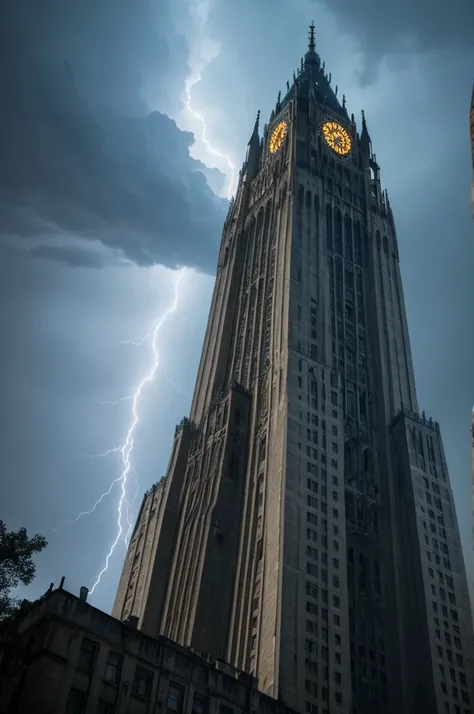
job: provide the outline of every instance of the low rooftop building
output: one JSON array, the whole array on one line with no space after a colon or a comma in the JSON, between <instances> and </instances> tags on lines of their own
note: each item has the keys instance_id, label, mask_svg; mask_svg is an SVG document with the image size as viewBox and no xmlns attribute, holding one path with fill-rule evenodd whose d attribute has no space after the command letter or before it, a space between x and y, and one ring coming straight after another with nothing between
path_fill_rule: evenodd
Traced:
<instances>
[{"instance_id":1,"label":"low rooftop building","mask_svg":"<svg viewBox=\"0 0 474 714\"><path fill-rule=\"evenodd\" d=\"M178 714L293 714L283 704L257 691L255 679L223 662L182 647L163 637L151 638L136 629L136 620L121 622L87 603L87 588L82 588L80 598L60 588L48 591L38 602L29 605L18 617L14 628L9 631L10 646L0 662L1 697L0 712L12 714L152 714L165 712Z\"/></svg>"}]
</instances>

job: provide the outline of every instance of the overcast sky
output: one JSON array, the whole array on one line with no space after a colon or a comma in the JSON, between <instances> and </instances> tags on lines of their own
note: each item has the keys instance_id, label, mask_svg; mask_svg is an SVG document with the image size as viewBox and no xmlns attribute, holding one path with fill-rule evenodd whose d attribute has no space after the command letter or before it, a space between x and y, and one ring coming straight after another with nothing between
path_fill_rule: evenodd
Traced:
<instances>
[{"instance_id":1,"label":"overcast sky","mask_svg":"<svg viewBox=\"0 0 474 714\"><path fill-rule=\"evenodd\" d=\"M0 432L3 471L0 515L10 527L45 533L50 545L38 559L38 575L28 594L35 597L64 574L70 590L94 583L116 534L118 484L93 512L70 524L81 511L88 511L121 473L121 454L89 458L123 444L131 421L131 400L108 404L130 395L154 363L150 338L135 346L155 325L174 300L175 270L183 267L178 306L159 332L157 344L161 360L154 380L142 391L129 482L130 500L138 490L137 508L143 491L165 473L176 423L188 413L207 316L222 222L258 109L265 120L306 50L307 25L314 19L318 51L357 118L363 108L395 215L420 406L441 423L467 558L471 561L469 427L474 396L472 293L474 229L470 216L469 189L472 174L467 117L474 74L474 5L471 0L376 1L226 0L137 0L83 0L3 0L2 45L6 59L0 67L0 219L1 241L0 269L1 375L5 405ZM90 601L110 610L125 551L122 539Z\"/></svg>"}]
</instances>

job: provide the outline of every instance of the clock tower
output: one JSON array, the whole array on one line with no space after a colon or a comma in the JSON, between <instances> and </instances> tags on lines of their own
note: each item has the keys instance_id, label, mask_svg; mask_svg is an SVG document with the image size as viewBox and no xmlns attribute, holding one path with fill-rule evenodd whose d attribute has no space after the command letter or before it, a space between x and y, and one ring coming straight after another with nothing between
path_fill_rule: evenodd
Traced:
<instances>
[{"instance_id":1,"label":"clock tower","mask_svg":"<svg viewBox=\"0 0 474 714\"><path fill-rule=\"evenodd\" d=\"M223 231L211 308L190 415L178 426L166 477L146 494L129 547L113 611L120 618L138 617L139 627L151 635L162 634L196 650L227 661L256 678L259 689L304 714L430 714L473 710L473 638L467 583L454 505L438 424L419 413L404 303L394 220L363 114L359 128L317 54L312 24L308 50L284 97L279 96L261 138L257 119Z\"/></svg>"}]
</instances>

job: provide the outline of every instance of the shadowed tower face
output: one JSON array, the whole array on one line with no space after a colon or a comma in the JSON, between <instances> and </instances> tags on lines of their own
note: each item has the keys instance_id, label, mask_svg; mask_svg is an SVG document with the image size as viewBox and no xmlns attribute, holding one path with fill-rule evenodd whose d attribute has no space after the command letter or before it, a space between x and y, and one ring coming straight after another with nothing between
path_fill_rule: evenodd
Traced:
<instances>
[{"instance_id":1,"label":"shadowed tower face","mask_svg":"<svg viewBox=\"0 0 474 714\"><path fill-rule=\"evenodd\" d=\"M412 713L471 711L472 622L457 522L438 425L418 412L393 218L364 117L359 132L319 58L311 26L308 50L285 96L279 98L260 139L258 116L224 227L211 308L190 416L178 426L166 477L145 496L126 559L113 612L119 618L138 617L139 627L152 635L163 634L188 646L224 659L257 677L260 689L302 712L339 714Z\"/></svg>"}]
</instances>

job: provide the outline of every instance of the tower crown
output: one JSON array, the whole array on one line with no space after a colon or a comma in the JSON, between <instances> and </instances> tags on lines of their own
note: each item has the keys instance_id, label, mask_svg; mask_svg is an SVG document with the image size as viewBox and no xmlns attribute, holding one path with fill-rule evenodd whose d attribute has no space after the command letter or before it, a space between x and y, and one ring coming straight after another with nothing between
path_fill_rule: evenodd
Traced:
<instances>
[{"instance_id":1,"label":"tower crown","mask_svg":"<svg viewBox=\"0 0 474 714\"><path fill-rule=\"evenodd\" d=\"M286 105L295 95L295 88L298 99L307 100L311 98L320 104L325 106L337 115L347 120L348 117L344 101L342 106L337 97L337 87L333 90L331 86L331 73L326 73L325 66L316 50L315 26L313 21L309 27L308 38L308 48L297 74L293 74L293 82L291 86L287 83L287 92L279 104L279 110L283 109Z\"/></svg>"},{"instance_id":2,"label":"tower crown","mask_svg":"<svg viewBox=\"0 0 474 714\"><path fill-rule=\"evenodd\" d=\"M309 35L308 52L306 53L303 68L314 67L320 68L320 56L316 53L315 32L315 26L313 21L309 28Z\"/></svg>"}]
</instances>

